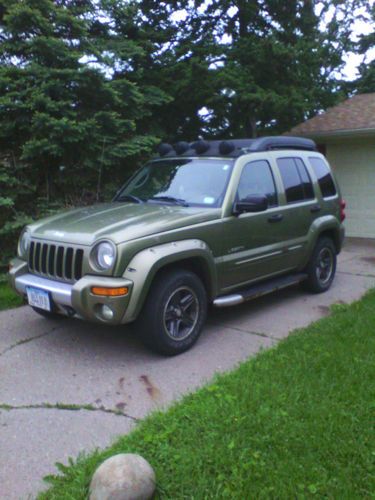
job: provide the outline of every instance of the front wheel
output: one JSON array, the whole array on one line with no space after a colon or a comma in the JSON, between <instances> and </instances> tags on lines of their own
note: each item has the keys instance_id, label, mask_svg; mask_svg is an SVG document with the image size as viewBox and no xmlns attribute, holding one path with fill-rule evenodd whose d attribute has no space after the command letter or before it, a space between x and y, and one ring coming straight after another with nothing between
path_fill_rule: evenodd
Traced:
<instances>
[{"instance_id":1,"label":"front wheel","mask_svg":"<svg viewBox=\"0 0 375 500\"><path fill-rule=\"evenodd\" d=\"M179 354L189 349L197 341L205 322L207 311L207 297L205 288L197 275L189 271L181 270L173 270L160 273L151 288L142 311L136 323L137 328L145 345L158 353L171 356Z\"/></svg>"},{"instance_id":2,"label":"front wheel","mask_svg":"<svg viewBox=\"0 0 375 500\"><path fill-rule=\"evenodd\" d=\"M305 283L307 289L315 293L322 293L329 289L335 276L337 260L335 246L333 242L330 238L322 237L324 238L319 239L316 245L307 267L306 270L308 277Z\"/></svg>"}]
</instances>

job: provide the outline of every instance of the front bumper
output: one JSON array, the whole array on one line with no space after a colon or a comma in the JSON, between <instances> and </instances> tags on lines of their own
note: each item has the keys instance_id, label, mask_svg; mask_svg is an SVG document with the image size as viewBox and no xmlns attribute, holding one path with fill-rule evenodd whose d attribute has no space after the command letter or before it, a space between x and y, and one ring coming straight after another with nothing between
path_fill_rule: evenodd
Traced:
<instances>
[{"instance_id":1,"label":"front bumper","mask_svg":"<svg viewBox=\"0 0 375 500\"><path fill-rule=\"evenodd\" d=\"M74 316L91 321L100 322L111 324L119 324L125 322L124 318L130 298L133 285L133 282L127 279L121 278L102 277L93 275L87 275L83 277L74 284L65 283L29 273L27 263L19 259L14 259L11 263L9 274L9 280L10 284L19 295L26 296L26 288L29 286L41 289L49 293L52 303L55 312L70 316ZM93 295L91 291L92 287L108 287L112 288L123 287L129 288L127 295L116 297L112 297ZM113 318L109 320L104 318L101 314L101 309L102 305L107 305L113 312Z\"/></svg>"}]
</instances>

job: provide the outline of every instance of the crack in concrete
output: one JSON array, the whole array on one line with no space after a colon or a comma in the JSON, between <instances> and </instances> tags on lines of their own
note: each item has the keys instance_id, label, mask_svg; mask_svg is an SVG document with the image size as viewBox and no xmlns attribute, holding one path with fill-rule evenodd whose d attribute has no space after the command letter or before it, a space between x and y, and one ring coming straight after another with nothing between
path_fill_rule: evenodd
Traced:
<instances>
[{"instance_id":1,"label":"crack in concrete","mask_svg":"<svg viewBox=\"0 0 375 500\"><path fill-rule=\"evenodd\" d=\"M78 405L78 404L57 403L53 404L49 403L29 404L25 405L11 405L4 403L0 403L0 410L8 411L19 410L35 410L39 409L46 410L74 411L82 411L99 412L111 414L122 417L128 418L138 423L139 419L123 412L102 406L98 407L93 406L89 404Z\"/></svg>"},{"instance_id":2,"label":"crack in concrete","mask_svg":"<svg viewBox=\"0 0 375 500\"><path fill-rule=\"evenodd\" d=\"M234 327L224 323L225 324L218 322L212 321L211 325L218 326L223 326L229 329L243 333L245 333L251 335L258 336L263 338L267 338L273 340L279 341L280 339L271 335L263 333L264 332L258 332L246 330L238 327Z\"/></svg>"},{"instance_id":3,"label":"crack in concrete","mask_svg":"<svg viewBox=\"0 0 375 500\"><path fill-rule=\"evenodd\" d=\"M2 351L0 352L0 356L4 356L3 355L17 347L22 345L28 343L46 336L58 330L63 328L63 326L56 326L46 332L43 333L35 336L22 339L11 345L7 347Z\"/></svg>"}]
</instances>

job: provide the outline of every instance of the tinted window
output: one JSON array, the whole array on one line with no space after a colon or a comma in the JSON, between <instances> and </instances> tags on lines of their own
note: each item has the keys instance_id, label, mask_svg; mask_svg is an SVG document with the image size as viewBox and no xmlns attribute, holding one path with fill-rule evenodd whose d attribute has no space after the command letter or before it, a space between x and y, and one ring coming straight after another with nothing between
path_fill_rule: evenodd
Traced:
<instances>
[{"instance_id":1,"label":"tinted window","mask_svg":"<svg viewBox=\"0 0 375 500\"><path fill-rule=\"evenodd\" d=\"M272 173L268 162L264 160L249 162L243 169L238 188L238 193L237 195L238 199L243 199L250 196L263 195L267 196L269 204L269 206L273 206L277 205L277 197L275 185Z\"/></svg>"},{"instance_id":2,"label":"tinted window","mask_svg":"<svg viewBox=\"0 0 375 500\"><path fill-rule=\"evenodd\" d=\"M298 158L294 158L295 163L296 161L298 171L301 179L304 193L304 198L307 199L313 199L314 197L314 192L312 182L306 167L302 159Z\"/></svg>"},{"instance_id":3,"label":"tinted window","mask_svg":"<svg viewBox=\"0 0 375 500\"><path fill-rule=\"evenodd\" d=\"M310 157L309 159L312 166L317 177L318 181L323 197L335 196L336 190L333 179L328 166L321 158L315 157Z\"/></svg>"},{"instance_id":4,"label":"tinted window","mask_svg":"<svg viewBox=\"0 0 375 500\"><path fill-rule=\"evenodd\" d=\"M314 198L314 194L311 180L303 161L299 158L278 158L277 162L283 182L285 190L287 202L290 203L301 201Z\"/></svg>"}]
</instances>

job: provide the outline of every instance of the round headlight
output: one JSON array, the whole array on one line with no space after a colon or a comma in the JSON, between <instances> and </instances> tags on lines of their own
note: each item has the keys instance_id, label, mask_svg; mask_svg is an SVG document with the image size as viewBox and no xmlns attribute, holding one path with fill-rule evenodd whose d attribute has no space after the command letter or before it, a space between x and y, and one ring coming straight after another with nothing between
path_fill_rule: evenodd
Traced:
<instances>
[{"instance_id":1,"label":"round headlight","mask_svg":"<svg viewBox=\"0 0 375 500\"><path fill-rule=\"evenodd\" d=\"M22 233L20 237L19 244L19 253L21 257L25 257L27 254L30 244L31 237L30 233L26 228Z\"/></svg>"},{"instance_id":2,"label":"round headlight","mask_svg":"<svg viewBox=\"0 0 375 500\"><path fill-rule=\"evenodd\" d=\"M116 256L116 252L115 248L113 244L109 242L101 242L96 246L95 251L95 258L96 264L99 269L106 270L110 269L113 265L115 261Z\"/></svg>"}]
</instances>

